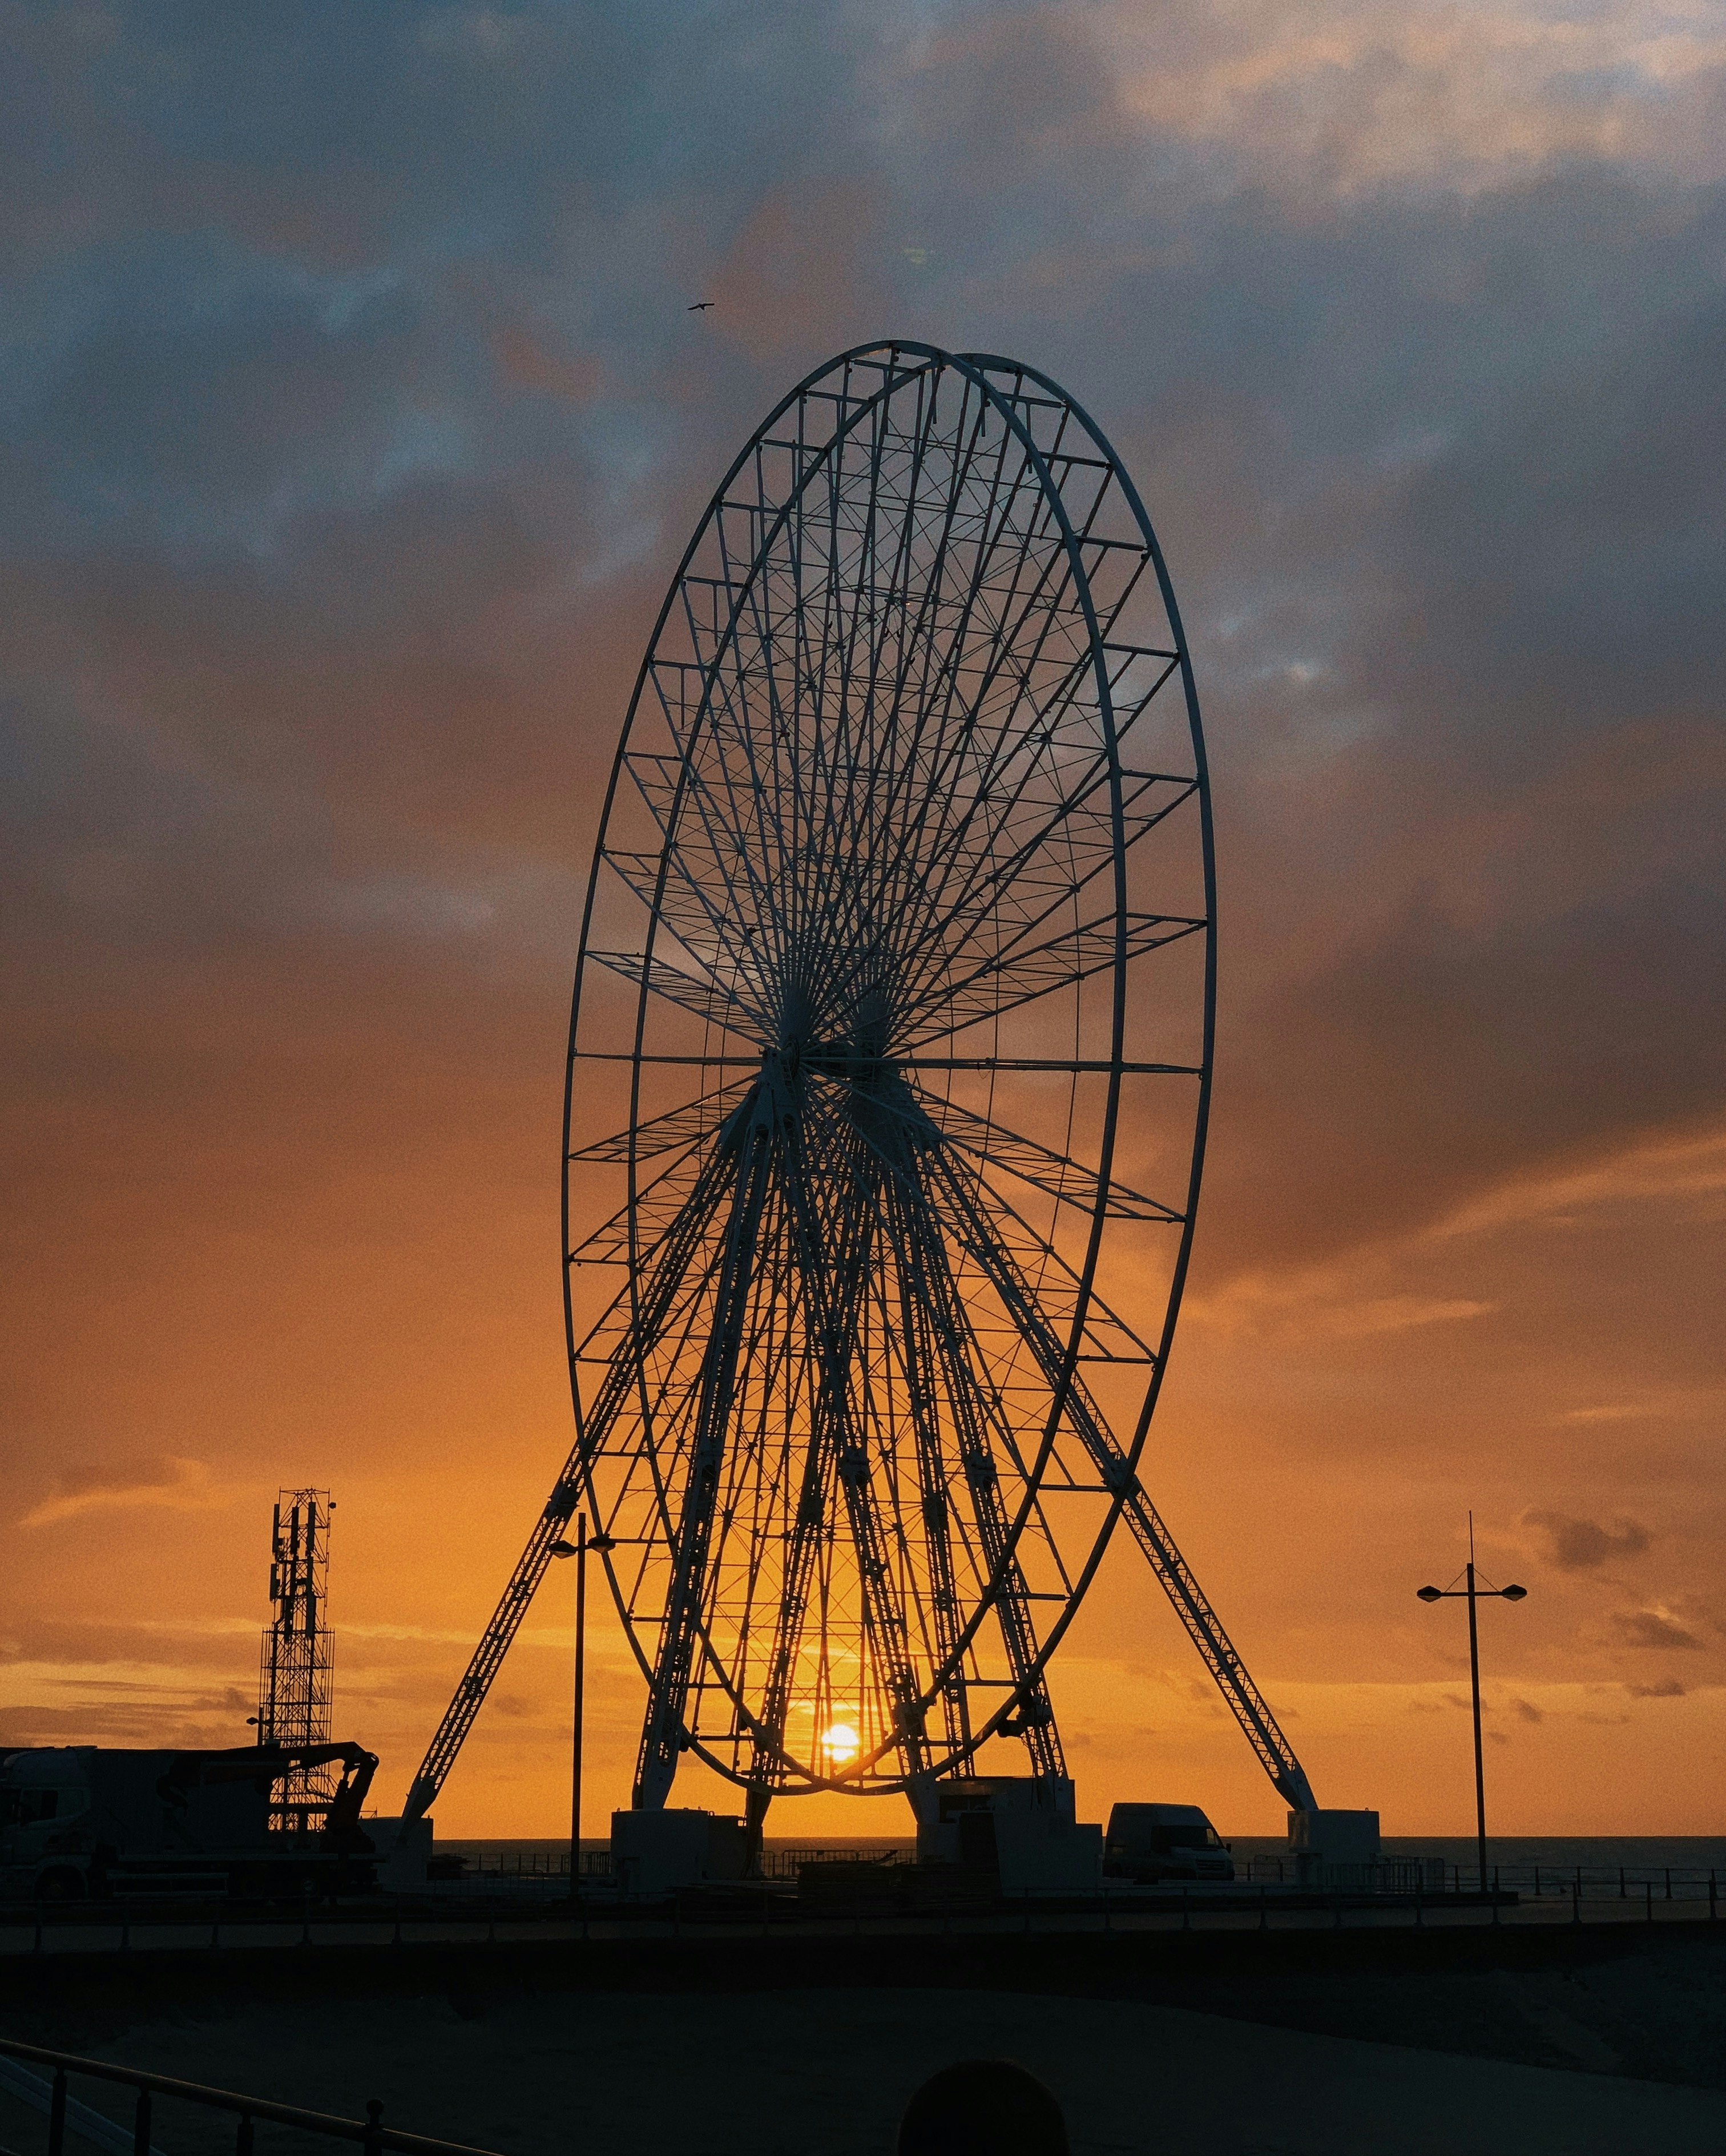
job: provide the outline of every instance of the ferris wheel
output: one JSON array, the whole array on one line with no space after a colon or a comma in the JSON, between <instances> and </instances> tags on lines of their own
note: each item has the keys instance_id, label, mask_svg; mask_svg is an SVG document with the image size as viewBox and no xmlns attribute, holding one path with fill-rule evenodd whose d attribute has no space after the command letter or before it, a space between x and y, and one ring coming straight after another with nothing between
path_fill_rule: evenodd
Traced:
<instances>
[{"instance_id":1,"label":"ferris wheel","mask_svg":"<svg viewBox=\"0 0 1726 2156\"><path fill-rule=\"evenodd\" d=\"M776 1795L923 1790L1007 1739L1037 1778L1066 1774L1046 1671L1123 1518L1278 1789L1297 1809L1313 1804L1306 1776L1143 1486L1139 1471L1182 1297L1205 1152L1215 1006L1215 884L1208 783L1194 677L1165 566L1133 485L1094 423L1045 376L1018 362L899 341L844 353L787 395L736 458L691 541L649 642L602 811L576 975L566 1110L564 1278L577 1440L413 1788L410 1817L435 1796L577 1504L592 1512L618 1611L647 1690L632 1801L663 1807L686 1752L742 1788L755 1828Z\"/></svg>"}]
</instances>

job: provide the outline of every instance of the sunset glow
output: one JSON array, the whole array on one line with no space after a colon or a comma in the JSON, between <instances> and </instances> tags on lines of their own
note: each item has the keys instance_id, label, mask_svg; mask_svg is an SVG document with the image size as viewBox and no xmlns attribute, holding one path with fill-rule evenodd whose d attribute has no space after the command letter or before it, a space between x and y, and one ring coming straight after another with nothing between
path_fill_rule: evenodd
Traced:
<instances>
[{"instance_id":1,"label":"sunset glow","mask_svg":"<svg viewBox=\"0 0 1726 2156\"><path fill-rule=\"evenodd\" d=\"M828 1762L835 1768L843 1768L856 1758L860 1748L858 1733L854 1727L840 1722L830 1725L822 1732L821 1747Z\"/></svg>"}]
</instances>

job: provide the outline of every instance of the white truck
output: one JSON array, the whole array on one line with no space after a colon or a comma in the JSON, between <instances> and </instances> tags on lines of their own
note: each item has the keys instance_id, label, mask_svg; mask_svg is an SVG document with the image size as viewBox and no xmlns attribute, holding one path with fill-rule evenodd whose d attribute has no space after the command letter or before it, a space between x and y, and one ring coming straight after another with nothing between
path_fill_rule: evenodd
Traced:
<instances>
[{"instance_id":1,"label":"white truck","mask_svg":"<svg viewBox=\"0 0 1726 2156\"><path fill-rule=\"evenodd\" d=\"M266 1896L313 1891L350 1892L372 1884L377 1863L372 1844L360 1825L360 1808L377 1766L375 1756L351 1743L252 1747L223 1750L136 1750L86 1746L21 1749L0 1757L0 1898L56 1902L168 1895ZM321 1827L304 1835L270 1832L269 1817L272 1787L292 1769L338 1763L344 1771Z\"/></svg>"},{"instance_id":2,"label":"white truck","mask_svg":"<svg viewBox=\"0 0 1726 2156\"><path fill-rule=\"evenodd\" d=\"M1104 1845L1104 1876L1148 1884L1169 1880L1233 1881L1235 1875L1232 1856L1203 1811L1195 1805L1166 1803L1126 1803L1112 1807Z\"/></svg>"}]
</instances>

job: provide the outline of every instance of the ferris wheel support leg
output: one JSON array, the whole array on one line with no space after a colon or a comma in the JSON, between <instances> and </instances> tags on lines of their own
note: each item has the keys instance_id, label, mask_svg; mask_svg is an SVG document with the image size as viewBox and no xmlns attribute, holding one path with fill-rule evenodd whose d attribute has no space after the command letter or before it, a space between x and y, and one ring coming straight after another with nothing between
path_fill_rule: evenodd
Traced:
<instances>
[{"instance_id":1,"label":"ferris wheel support leg","mask_svg":"<svg viewBox=\"0 0 1726 2156\"><path fill-rule=\"evenodd\" d=\"M1295 1811L1318 1809L1306 1774L1193 1573L1127 1461L1100 1410L1039 1310L1015 1261L973 1196L943 1158L943 1183L967 1246L981 1265L1050 1383L1064 1394L1064 1411L1109 1490L1122 1494L1122 1514L1273 1785Z\"/></svg>"},{"instance_id":2,"label":"ferris wheel support leg","mask_svg":"<svg viewBox=\"0 0 1726 2156\"><path fill-rule=\"evenodd\" d=\"M735 1395L739 1358L768 1186L772 1102L764 1088L753 1106L737 1183L715 1305L713 1328L701 1373L696 1430L657 1662L643 1728L634 1794L634 1810L664 1809L687 1737L684 1720L697 1645L712 1525L719 1496L720 1473Z\"/></svg>"},{"instance_id":3,"label":"ferris wheel support leg","mask_svg":"<svg viewBox=\"0 0 1726 2156\"><path fill-rule=\"evenodd\" d=\"M748 1789L746 1800L745 1825L746 1839L744 1874L745 1877L759 1877L765 1820L773 1793L771 1788L762 1783L753 1781Z\"/></svg>"},{"instance_id":4,"label":"ferris wheel support leg","mask_svg":"<svg viewBox=\"0 0 1726 2156\"><path fill-rule=\"evenodd\" d=\"M1158 1514L1134 1476L1123 1509L1132 1531L1276 1789L1293 1811L1311 1811L1318 1809L1310 1783L1296 1755ZM1115 1471L1117 1476L1125 1463L1117 1461Z\"/></svg>"}]
</instances>

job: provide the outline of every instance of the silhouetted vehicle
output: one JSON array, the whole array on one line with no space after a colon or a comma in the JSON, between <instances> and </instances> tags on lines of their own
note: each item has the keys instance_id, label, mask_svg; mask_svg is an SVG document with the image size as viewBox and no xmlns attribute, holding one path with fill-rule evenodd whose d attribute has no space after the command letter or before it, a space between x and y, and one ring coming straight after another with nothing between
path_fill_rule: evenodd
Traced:
<instances>
[{"instance_id":1,"label":"silhouetted vehicle","mask_svg":"<svg viewBox=\"0 0 1726 2156\"><path fill-rule=\"evenodd\" d=\"M378 1760L352 1743L212 1750L137 1750L85 1746L18 1750L0 1759L0 1893L8 1898L68 1902L146 1895L252 1897L317 1891L352 1891L373 1884L377 1855L358 1816ZM340 1763L344 1772L320 1826L306 1833L271 1833L268 1821L272 1788L291 1769Z\"/></svg>"},{"instance_id":2,"label":"silhouetted vehicle","mask_svg":"<svg viewBox=\"0 0 1726 2156\"><path fill-rule=\"evenodd\" d=\"M1235 1875L1231 1855L1202 1810L1190 1804L1117 1803L1111 1810L1104 1849L1104 1876L1149 1884L1165 1880L1232 1881Z\"/></svg>"}]
</instances>

